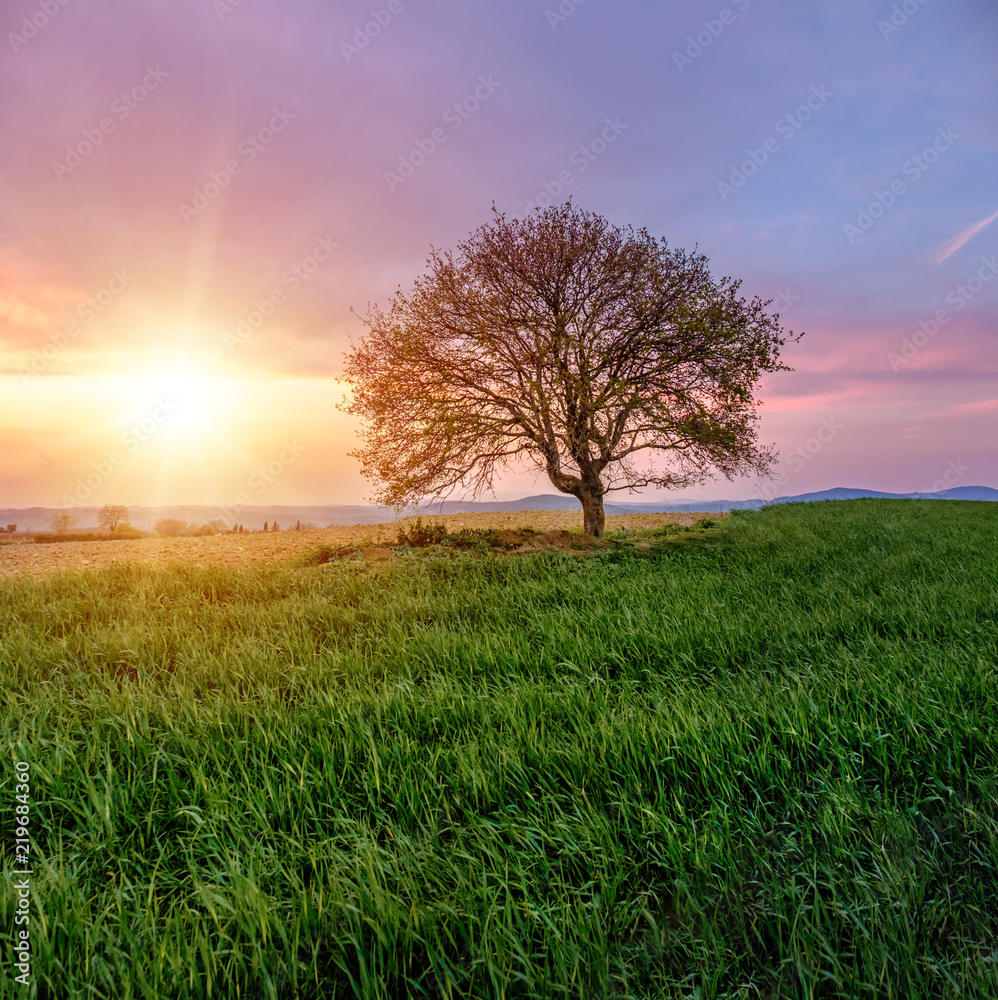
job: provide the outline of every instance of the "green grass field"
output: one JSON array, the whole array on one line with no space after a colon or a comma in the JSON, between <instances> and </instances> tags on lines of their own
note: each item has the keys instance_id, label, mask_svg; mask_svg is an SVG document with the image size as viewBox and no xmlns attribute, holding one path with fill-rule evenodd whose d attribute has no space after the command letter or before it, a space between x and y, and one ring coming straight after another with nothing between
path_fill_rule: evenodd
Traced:
<instances>
[{"instance_id":1,"label":"green grass field","mask_svg":"<svg viewBox=\"0 0 998 1000\"><path fill-rule=\"evenodd\" d=\"M773 507L732 517L723 528L627 541L598 552L497 556L462 551L414 552L373 568L353 561L249 569L124 567L42 580L0 581L4 829L12 830L14 761L30 762L35 860L31 917L34 987L25 991L9 975L14 904L7 875L0 916L5 966L0 995L53 998L515 998L998 998L998 504L863 500ZM4 871L12 871L11 832L4 841Z\"/></svg>"}]
</instances>

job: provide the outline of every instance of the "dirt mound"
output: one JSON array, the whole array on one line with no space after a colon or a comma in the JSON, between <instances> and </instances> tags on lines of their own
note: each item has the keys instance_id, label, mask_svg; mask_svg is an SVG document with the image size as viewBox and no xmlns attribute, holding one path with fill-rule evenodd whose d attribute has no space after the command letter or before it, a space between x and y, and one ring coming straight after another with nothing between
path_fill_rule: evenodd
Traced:
<instances>
[{"instance_id":1,"label":"dirt mound","mask_svg":"<svg viewBox=\"0 0 998 1000\"><path fill-rule=\"evenodd\" d=\"M566 530L553 530L542 534L534 535L526 539L524 543L515 550L520 553L526 553L555 550L587 550L606 547L609 543L604 539L595 539L579 533L573 533Z\"/></svg>"},{"instance_id":2,"label":"dirt mound","mask_svg":"<svg viewBox=\"0 0 998 1000\"><path fill-rule=\"evenodd\" d=\"M572 545L573 541L578 540L580 536L573 536L568 530L553 530L532 537L525 541L516 551L521 552L532 552L555 549L568 550Z\"/></svg>"},{"instance_id":3,"label":"dirt mound","mask_svg":"<svg viewBox=\"0 0 998 1000\"><path fill-rule=\"evenodd\" d=\"M496 532L496 539L500 545L511 548L520 546L535 535L530 531L506 529L503 529Z\"/></svg>"}]
</instances>

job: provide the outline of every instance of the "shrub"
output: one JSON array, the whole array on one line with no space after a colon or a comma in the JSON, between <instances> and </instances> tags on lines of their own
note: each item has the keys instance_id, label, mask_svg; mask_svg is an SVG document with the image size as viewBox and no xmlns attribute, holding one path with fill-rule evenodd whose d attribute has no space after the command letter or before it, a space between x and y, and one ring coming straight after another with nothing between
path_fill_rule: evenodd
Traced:
<instances>
[{"instance_id":1,"label":"shrub","mask_svg":"<svg viewBox=\"0 0 998 1000\"><path fill-rule=\"evenodd\" d=\"M667 523L656 529L655 535L667 537L681 532L686 530L683 526L675 523Z\"/></svg>"},{"instance_id":2,"label":"shrub","mask_svg":"<svg viewBox=\"0 0 998 1000\"><path fill-rule=\"evenodd\" d=\"M498 531L493 529L463 529L457 532L447 534L440 544L446 547L461 550L478 552L484 554L488 553L496 549L505 547L498 537Z\"/></svg>"},{"instance_id":3,"label":"shrub","mask_svg":"<svg viewBox=\"0 0 998 1000\"><path fill-rule=\"evenodd\" d=\"M191 524L188 534L199 537L202 536L212 536L226 530L223 522L213 521L197 526Z\"/></svg>"},{"instance_id":4,"label":"shrub","mask_svg":"<svg viewBox=\"0 0 998 1000\"><path fill-rule=\"evenodd\" d=\"M230 530L225 521L218 518L198 526L195 522L187 522L174 518L164 518L156 521L153 526L156 533L166 537L189 536L210 536ZM236 531L235 526L231 530Z\"/></svg>"},{"instance_id":5,"label":"shrub","mask_svg":"<svg viewBox=\"0 0 998 1000\"><path fill-rule=\"evenodd\" d=\"M447 528L442 523L424 525L419 517L407 530L401 527L397 529L397 547L424 548L443 543L448 536Z\"/></svg>"},{"instance_id":6,"label":"shrub","mask_svg":"<svg viewBox=\"0 0 998 1000\"><path fill-rule=\"evenodd\" d=\"M112 529L111 536L118 538L140 538L145 537L145 533L134 527L128 521L121 521Z\"/></svg>"},{"instance_id":7,"label":"shrub","mask_svg":"<svg viewBox=\"0 0 998 1000\"><path fill-rule=\"evenodd\" d=\"M176 518L162 518L154 522L153 529L158 535L170 537L181 535L186 533L188 529L188 523Z\"/></svg>"}]
</instances>

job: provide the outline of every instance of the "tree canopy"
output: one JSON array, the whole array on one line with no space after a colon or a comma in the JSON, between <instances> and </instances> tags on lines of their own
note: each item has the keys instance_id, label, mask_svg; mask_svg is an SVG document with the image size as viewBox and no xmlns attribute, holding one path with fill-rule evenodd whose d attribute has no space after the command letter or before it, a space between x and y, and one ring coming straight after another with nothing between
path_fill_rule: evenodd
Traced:
<instances>
[{"instance_id":1,"label":"tree canopy","mask_svg":"<svg viewBox=\"0 0 998 1000\"><path fill-rule=\"evenodd\" d=\"M128 515L128 508L122 505L106 504L98 510L98 522L100 526L107 529L109 533L113 533L120 523L124 522Z\"/></svg>"},{"instance_id":2,"label":"tree canopy","mask_svg":"<svg viewBox=\"0 0 998 1000\"><path fill-rule=\"evenodd\" d=\"M52 531L57 534L68 534L76 524L78 520L78 515L67 512L61 512L50 515L48 519Z\"/></svg>"},{"instance_id":3,"label":"tree canopy","mask_svg":"<svg viewBox=\"0 0 998 1000\"><path fill-rule=\"evenodd\" d=\"M356 451L365 475L379 485L374 501L397 509L463 489L475 495L490 489L496 474L513 463L527 462L545 472L556 489L580 499L587 534L603 534L603 499L609 492L651 486L668 489L685 487L713 476L768 472L775 455L757 442L755 385L763 373L789 369L778 360L787 336L765 301L738 296L741 281L711 277L706 256L671 247L642 229L622 228L568 203L509 220L493 208L493 218L450 252L431 249L426 271L409 292L398 291L385 311L374 305L363 320L368 332L348 354L345 376L353 391L345 410L362 418L362 447Z\"/></svg>"}]
</instances>

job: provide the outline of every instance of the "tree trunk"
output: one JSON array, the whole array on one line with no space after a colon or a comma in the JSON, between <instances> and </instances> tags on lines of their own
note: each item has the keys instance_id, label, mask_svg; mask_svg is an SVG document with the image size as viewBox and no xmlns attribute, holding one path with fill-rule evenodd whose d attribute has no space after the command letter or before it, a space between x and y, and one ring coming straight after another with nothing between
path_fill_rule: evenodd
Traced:
<instances>
[{"instance_id":1,"label":"tree trunk","mask_svg":"<svg viewBox=\"0 0 998 1000\"><path fill-rule=\"evenodd\" d=\"M599 538L604 535L605 519L602 493L584 492L579 497L583 508L584 530L585 534L592 537Z\"/></svg>"}]
</instances>

